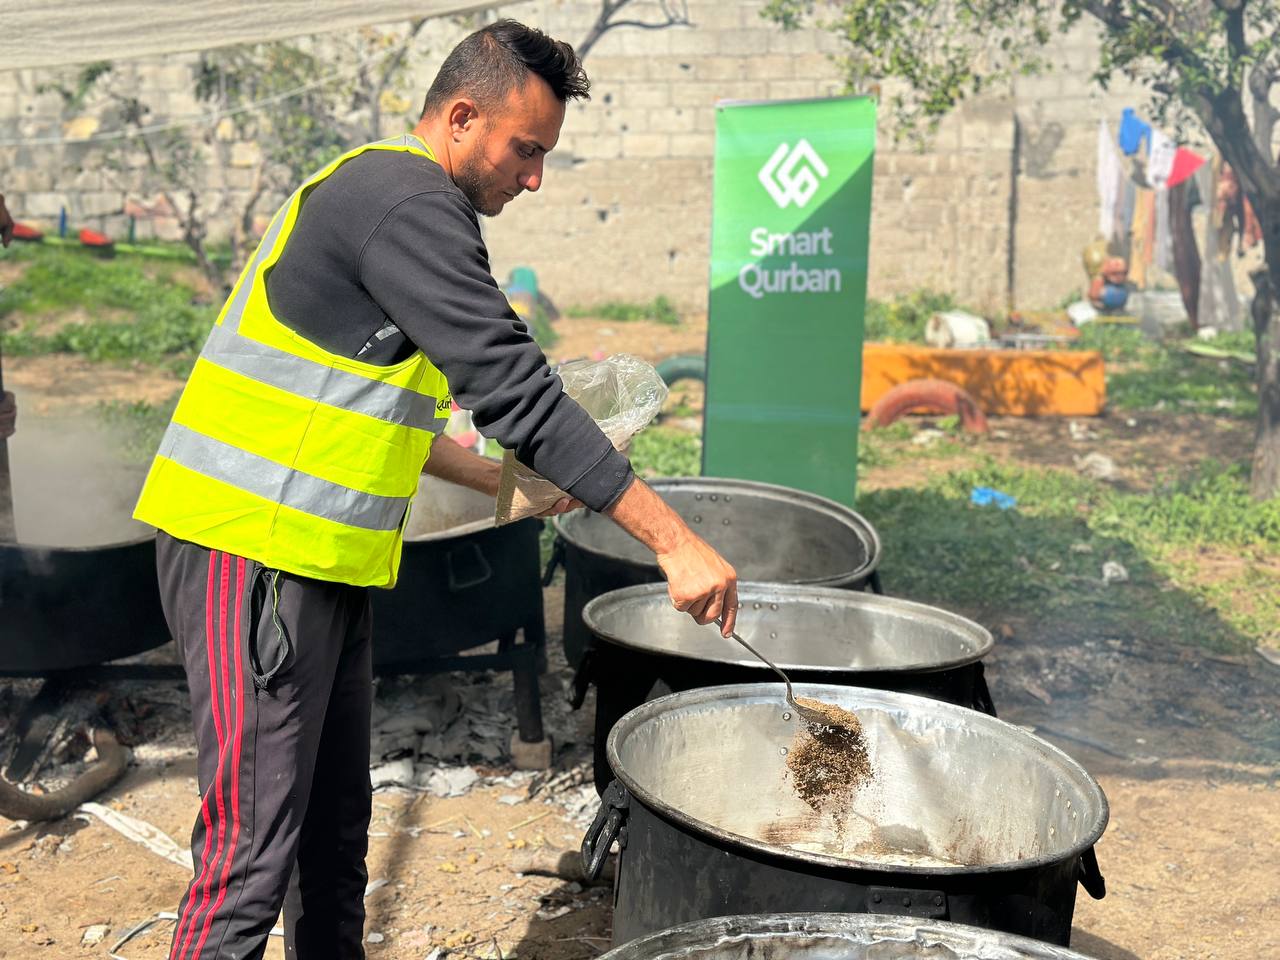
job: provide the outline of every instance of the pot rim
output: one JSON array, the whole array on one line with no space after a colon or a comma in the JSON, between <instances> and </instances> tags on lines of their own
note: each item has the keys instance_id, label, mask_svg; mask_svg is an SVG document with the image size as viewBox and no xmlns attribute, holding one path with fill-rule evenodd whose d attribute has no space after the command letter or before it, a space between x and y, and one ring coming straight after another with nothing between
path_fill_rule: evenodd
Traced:
<instances>
[{"instance_id":1,"label":"pot rim","mask_svg":"<svg viewBox=\"0 0 1280 960\"><path fill-rule=\"evenodd\" d=\"M853 869L880 873L955 876L1029 870L1067 861L1094 846L1105 830L1109 817L1109 804L1099 784L1081 765L1063 751L1022 728L980 712L941 701L903 693L828 684L792 683L796 693L818 698L831 697L837 705L855 693L863 705L890 708L925 707L934 712L957 714L969 723L997 728L1003 735L1022 739L1060 764L1084 786L1084 792L1092 794L1097 810L1093 823L1087 826L1085 838L1063 851L1019 861L978 865L936 866L889 864L799 850L745 837L697 819L661 800L634 778L621 763L618 753L619 742L642 724L677 707L695 706L716 701L761 702L784 703L785 687L780 683L759 683L706 687L670 694L650 701L624 715L613 727L606 742L609 766L628 791L654 812L688 830L710 836L726 844L744 848L769 856L847 870Z\"/></svg>"},{"instance_id":2,"label":"pot rim","mask_svg":"<svg viewBox=\"0 0 1280 960\"><path fill-rule=\"evenodd\" d=\"M735 915L696 920L651 933L613 948L600 960L660 960L664 958L687 957L700 947L710 949L716 942L784 938L790 935L803 937L869 934L888 929L928 934L934 932L946 947L976 950L994 944L1023 952L1025 960L1090 960L1086 956L1070 949L1016 934L964 924L902 915L816 912L812 913L772 913Z\"/></svg>"},{"instance_id":3,"label":"pot rim","mask_svg":"<svg viewBox=\"0 0 1280 960\"><path fill-rule=\"evenodd\" d=\"M827 586L796 583L748 582L738 583L739 604L760 600L766 602L773 597L786 597L788 602L817 597L850 606L903 612L915 619L942 625L971 638L976 648L973 652L943 660L871 667L846 667L775 660L782 669L801 672L850 675L936 673L956 669L979 661L993 650L995 640L990 631L975 622L945 609L914 601ZM666 583L652 583L621 588L596 596L585 605L582 612L583 624L598 638L636 652L697 662L722 664L726 666L758 668L767 672L769 668L735 646L726 645L726 657L715 659L687 654L678 650L661 650L603 629L596 620L602 609L639 597L666 596Z\"/></svg>"},{"instance_id":4,"label":"pot rim","mask_svg":"<svg viewBox=\"0 0 1280 960\"><path fill-rule=\"evenodd\" d=\"M800 501L854 532L867 545L867 559L864 564L843 572L837 577L829 576L787 580L788 583L803 585L827 585L864 580L877 570L881 559L882 546L877 532L865 518L850 507L820 495L776 484L733 478L701 477L673 477L646 481L660 496L665 489L693 489L699 486L708 486L708 492L752 495L771 500ZM605 558L636 567L657 569L656 562L639 563L596 548L586 543L571 530L575 520L572 513L553 517L552 522L556 535L575 548L594 557Z\"/></svg>"}]
</instances>

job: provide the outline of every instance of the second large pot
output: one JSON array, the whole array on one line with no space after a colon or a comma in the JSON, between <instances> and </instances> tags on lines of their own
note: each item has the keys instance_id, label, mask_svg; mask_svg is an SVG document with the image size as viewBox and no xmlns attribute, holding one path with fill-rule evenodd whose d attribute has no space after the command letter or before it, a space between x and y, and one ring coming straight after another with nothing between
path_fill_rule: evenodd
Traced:
<instances>
[{"instance_id":1,"label":"second large pot","mask_svg":"<svg viewBox=\"0 0 1280 960\"><path fill-rule=\"evenodd\" d=\"M791 680L903 691L996 714L984 676L982 660L993 648L992 634L977 623L936 607L868 593L817 586L743 583L739 585L738 632L760 652L788 672ZM594 636L575 677L574 706L581 705L589 685L595 685L595 777L601 793L612 778L605 752L609 731L622 716L648 699L655 686L670 692L725 684L771 682L777 675L733 641L724 639L714 625L702 626L672 607L665 584L647 584L613 591L591 600L583 611L583 622Z\"/></svg>"}]
</instances>

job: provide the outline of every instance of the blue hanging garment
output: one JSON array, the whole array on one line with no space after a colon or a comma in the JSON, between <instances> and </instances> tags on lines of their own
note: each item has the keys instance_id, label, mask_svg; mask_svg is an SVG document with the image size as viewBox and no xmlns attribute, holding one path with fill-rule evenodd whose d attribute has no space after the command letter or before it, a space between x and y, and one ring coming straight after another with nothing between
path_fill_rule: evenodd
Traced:
<instances>
[{"instance_id":1,"label":"blue hanging garment","mask_svg":"<svg viewBox=\"0 0 1280 960\"><path fill-rule=\"evenodd\" d=\"M1122 113L1118 135L1118 144L1125 156L1133 156L1142 146L1144 138L1146 142L1146 149L1150 151L1152 127L1137 116L1132 108L1125 108Z\"/></svg>"}]
</instances>

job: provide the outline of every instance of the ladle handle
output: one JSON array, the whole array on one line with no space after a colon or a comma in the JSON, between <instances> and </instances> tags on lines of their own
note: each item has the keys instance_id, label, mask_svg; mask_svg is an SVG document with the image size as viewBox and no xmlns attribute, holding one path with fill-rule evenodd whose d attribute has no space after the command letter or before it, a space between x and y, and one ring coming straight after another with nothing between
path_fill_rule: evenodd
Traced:
<instances>
[{"instance_id":1,"label":"ladle handle","mask_svg":"<svg viewBox=\"0 0 1280 960\"><path fill-rule=\"evenodd\" d=\"M794 703L794 698L791 683L786 673L776 666L773 662L763 655L736 632L731 632L730 636L745 648L753 655L767 665L781 677L786 686L788 702ZM723 629L723 620L716 621Z\"/></svg>"}]
</instances>

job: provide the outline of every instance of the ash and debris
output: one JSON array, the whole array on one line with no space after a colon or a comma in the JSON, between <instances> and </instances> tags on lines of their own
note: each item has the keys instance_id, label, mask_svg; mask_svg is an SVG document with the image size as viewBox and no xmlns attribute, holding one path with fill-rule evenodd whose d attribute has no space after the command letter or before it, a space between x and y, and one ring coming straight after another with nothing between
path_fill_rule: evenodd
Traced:
<instances>
[{"instance_id":1,"label":"ash and debris","mask_svg":"<svg viewBox=\"0 0 1280 960\"><path fill-rule=\"evenodd\" d=\"M516 717L511 673L486 671L376 678L370 750L370 773L375 791L399 790L439 797L461 797L479 788L501 787L512 803L535 799L558 807L575 823L588 826L598 803L591 776L592 725L588 711L573 712L564 697L573 676L558 642L547 648L548 670L540 679L543 725L555 747L549 771L514 770L509 750ZM68 690L44 739L43 748L23 781L39 781L38 790L55 790L70 782L97 758L88 737L91 727L105 723L132 752L132 766L165 767L195 760L187 687L183 681L121 681ZM0 771L8 768L18 747L17 727L20 715L40 689L40 680L0 680ZM172 644L136 659L152 663L175 662Z\"/></svg>"}]
</instances>

